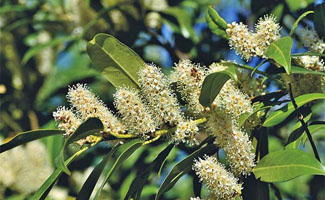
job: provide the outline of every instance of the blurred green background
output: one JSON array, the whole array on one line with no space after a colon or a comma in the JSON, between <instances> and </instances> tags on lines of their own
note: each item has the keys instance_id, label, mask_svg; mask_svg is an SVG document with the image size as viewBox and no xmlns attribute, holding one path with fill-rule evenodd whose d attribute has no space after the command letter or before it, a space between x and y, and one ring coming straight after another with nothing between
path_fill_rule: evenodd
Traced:
<instances>
[{"instance_id":1,"label":"blurred green background","mask_svg":"<svg viewBox=\"0 0 325 200\"><path fill-rule=\"evenodd\" d=\"M216 36L209 30L205 22L205 13L208 6L213 5L220 15L229 23L233 21L242 21L252 28L257 19L267 13L275 15L282 26L282 35L287 35L293 23L304 11L313 10L314 1L310 0L202 0L91 0L0 0L0 7L0 140L10 137L19 132L42 128L56 128L52 115L57 106L67 105L65 96L68 86L79 82L88 84L97 95L113 110L112 97L115 89L92 65L86 51L86 44L97 33L101 32L111 34L134 50L146 61L161 66L164 72L168 73L175 62L181 59L188 59L205 66L222 59L244 62L228 46L227 41ZM111 179L101 199L123 199L136 173L151 162L167 144L157 143L150 148L142 148L133 155ZM91 167L98 163L107 150L107 144L101 144L71 165L70 169L74 171L71 177L65 175L61 177L54 191L50 195L49 199L67 199L76 196L83 182L91 171ZM275 184L280 190L283 199L325 199L324 177L312 176L304 176L288 182ZM7 178L9 172L1 169L3 163L0 163L0 199L24 199L36 189L25 190L15 184L20 181L33 181L33 177L22 179L13 176L11 182ZM163 179L173 165L188 153L180 147L172 151L160 176L151 177L142 194L143 199L152 199ZM40 150L46 152L48 158L41 158L44 166L52 170L54 166L54 160L62 144L62 136L54 136L41 140L45 148L37 151L31 147L30 155L40 154ZM193 173L180 179L174 188L167 192L163 199L188 199L193 195ZM295 121L290 118L287 126L279 126L269 131L269 152L277 150L283 147ZM322 118L323 105L316 104L313 108L316 114L313 119ZM325 160L324 138L319 138L317 145L320 149L322 160ZM311 16L307 16L300 25L312 27ZM296 40L293 52L301 52L306 50ZM267 91L276 91L280 86L269 83ZM274 189L270 185L270 199L276 199ZM17 169L21 176L27 176L28 170ZM256 58L250 61L251 66L256 66L260 60ZM252 184L247 191L257 192ZM17 165L23 165L22 159L16 159ZM268 65L264 65L261 70L268 71ZM40 170L35 166L29 170ZM311 151L307 143L306 151ZM28 146L21 150L27 152Z\"/></svg>"}]
</instances>

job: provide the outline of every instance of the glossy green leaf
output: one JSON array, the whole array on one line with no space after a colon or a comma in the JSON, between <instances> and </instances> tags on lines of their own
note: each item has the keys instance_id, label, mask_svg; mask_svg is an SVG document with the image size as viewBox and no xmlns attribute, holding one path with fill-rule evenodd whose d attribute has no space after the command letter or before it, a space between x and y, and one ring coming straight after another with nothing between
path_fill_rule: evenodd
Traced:
<instances>
[{"instance_id":1,"label":"glossy green leaf","mask_svg":"<svg viewBox=\"0 0 325 200\"><path fill-rule=\"evenodd\" d=\"M87 120L79 126L75 132L69 137L68 137L64 143L64 144L59 156L56 158L55 163L58 168L62 170L67 174L70 175L71 173L67 167L65 166L64 161L68 145L76 141L86 137L93 134L98 133L103 130L103 126L102 121L96 118L90 118Z\"/></svg>"},{"instance_id":2,"label":"glossy green leaf","mask_svg":"<svg viewBox=\"0 0 325 200\"><path fill-rule=\"evenodd\" d=\"M325 8L325 4L323 1L323 3L318 5L315 7L314 20L314 25L315 29L317 32L320 38L325 37Z\"/></svg>"},{"instance_id":3,"label":"glossy green leaf","mask_svg":"<svg viewBox=\"0 0 325 200\"><path fill-rule=\"evenodd\" d=\"M231 78L235 78L237 77L235 69L233 67L229 67L228 69L218 72L210 74L206 77L202 85L201 93L199 99L200 104L204 106L209 107L217 96L225 83Z\"/></svg>"},{"instance_id":4,"label":"glossy green leaf","mask_svg":"<svg viewBox=\"0 0 325 200\"><path fill-rule=\"evenodd\" d=\"M299 22L305 17L309 14L311 14L315 12L313 11L307 11L302 14L300 16L295 22L292 27L290 32L290 36L292 36L295 31L297 27Z\"/></svg>"},{"instance_id":5,"label":"glossy green leaf","mask_svg":"<svg viewBox=\"0 0 325 200\"><path fill-rule=\"evenodd\" d=\"M94 199L95 200L96 200L99 198L101 191L111 176L120 166L123 162L133 154L136 150L142 146L142 144L141 142L137 142L128 148L123 152L120 155L115 162L110 170L107 174L103 182L98 190Z\"/></svg>"},{"instance_id":6,"label":"glossy green leaf","mask_svg":"<svg viewBox=\"0 0 325 200\"><path fill-rule=\"evenodd\" d=\"M64 36L62 37L58 37L51 40L50 41L43 44L38 45L31 48L26 52L22 60L22 63L25 64L29 61L29 59L36 55L46 48L54 46L60 44L64 44L62 43L70 41L76 38L72 36Z\"/></svg>"},{"instance_id":7,"label":"glossy green leaf","mask_svg":"<svg viewBox=\"0 0 325 200\"><path fill-rule=\"evenodd\" d=\"M129 189L125 197L125 200L132 198L136 200L140 200L141 194L144 187L152 171L158 171L163 164L165 160L169 154L172 149L173 149L174 145L172 145L172 144L168 146L162 151L160 153L152 163L145 169L139 174L137 176L133 181L131 184Z\"/></svg>"},{"instance_id":8,"label":"glossy green leaf","mask_svg":"<svg viewBox=\"0 0 325 200\"><path fill-rule=\"evenodd\" d=\"M316 52L302 52L304 53L299 53L291 54L292 57L298 57L307 55L312 56L317 56L324 57L325 55L325 54Z\"/></svg>"},{"instance_id":9,"label":"glossy green leaf","mask_svg":"<svg viewBox=\"0 0 325 200\"><path fill-rule=\"evenodd\" d=\"M224 20L224 19L220 17L216 10L212 7L208 7L206 15L206 21L210 30L216 35L227 39L228 37L228 36L225 30L227 29L227 24Z\"/></svg>"},{"instance_id":10,"label":"glossy green leaf","mask_svg":"<svg viewBox=\"0 0 325 200\"><path fill-rule=\"evenodd\" d=\"M314 124L316 125L312 125L308 126L308 128L311 134L312 135L316 134L323 135L325 136L325 125L323 124ZM305 147L305 144L308 139L306 132L304 135L303 133L302 142ZM313 135L313 139L315 139L314 137Z\"/></svg>"},{"instance_id":11,"label":"glossy green leaf","mask_svg":"<svg viewBox=\"0 0 325 200\"><path fill-rule=\"evenodd\" d=\"M265 109L269 108L269 106L265 106L264 108L264 103L260 103L259 105L254 108L253 112L249 113L244 113L240 115L238 122L238 126L241 127L245 124L246 120L248 119L255 114L260 111Z\"/></svg>"},{"instance_id":12,"label":"glossy green leaf","mask_svg":"<svg viewBox=\"0 0 325 200\"><path fill-rule=\"evenodd\" d=\"M114 146L111 150L102 160L94 169L88 177L84 184L83 185L78 195L77 200L89 200L92 193L100 176L102 173L108 161L111 157L116 151L117 150L117 146Z\"/></svg>"},{"instance_id":13,"label":"glossy green leaf","mask_svg":"<svg viewBox=\"0 0 325 200\"><path fill-rule=\"evenodd\" d=\"M253 172L256 178L261 178L261 181L268 182L278 182L287 181L302 175L325 175L325 168L322 164L318 162L318 160L311 155L300 150L289 149L291 150L281 150L270 153L261 159L253 170Z\"/></svg>"},{"instance_id":14,"label":"glossy green leaf","mask_svg":"<svg viewBox=\"0 0 325 200\"><path fill-rule=\"evenodd\" d=\"M291 66L291 73L294 74L303 74L308 75L306 74L314 75L318 75L325 76L325 72L319 71L309 70L305 68L301 67L293 66Z\"/></svg>"},{"instance_id":15,"label":"glossy green leaf","mask_svg":"<svg viewBox=\"0 0 325 200\"><path fill-rule=\"evenodd\" d=\"M20 145L24 144L31 141L36 140L41 138L50 136L54 135L63 134L64 132L65 131L57 130L35 130L33 131L29 131L21 133L18 134L8 141L3 144L0 145L0 153L1 153L8 150Z\"/></svg>"},{"instance_id":16,"label":"glossy green leaf","mask_svg":"<svg viewBox=\"0 0 325 200\"><path fill-rule=\"evenodd\" d=\"M293 45L293 42L291 38L292 37L286 36L270 44L270 45L265 52L265 56L269 58L270 59L272 59L281 66L284 67L284 68L288 75L291 71L291 49Z\"/></svg>"},{"instance_id":17,"label":"glossy green leaf","mask_svg":"<svg viewBox=\"0 0 325 200\"><path fill-rule=\"evenodd\" d=\"M304 128L303 128L301 123L299 120L293 127L291 131L291 133L288 139L286 146L286 148L290 148L297 149L299 148L300 140L301 142L301 137L304 132ZM309 114L309 115L304 118L305 123L307 123L310 119L312 115L312 113Z\"/></svg>"},{"instance_id":18,"label":"glossy green leaf","mask_svg":"<svg viewBox=\"0 0 325 200\"><path fill-rule=\"evenodd\" d=\"M87 51L89 56L94 64L102 73L107 79L110 82L116 87L125 86L129 86L138 89L139 87L138 77L138 73L142 67L144 67L145 63L135 52L115 38L110 35L101 33L96 35L87 45Z\"/></svg>"},{"instance_id":19,"label":"glossy green leaf","mask_svg":"<svg viewBox=\"0 0 325 200\"><path fill-rule=\"evenodd\" d=\"M293 104L291 102L279 110L274 111L270 114L267 117L263 125L263 126L268 127L274 126L280 123L286 119L291 113L295 111ZM311 94L307 94L296 97L295 100L297 104L298 107L302 107L301 106L314 100L321 99L325 99L325 94L323 93L309 93Z\"/></svg>"},{"instance_id":20,"label":"glossy green leaf","mask_svg":"<svg viewBox=\"0 0 325 200\"><path fill-rule=\"evenodd\" d=\"M158 200L163 193L167 192L170 188L174 186L179 179L185 174L191 170L194 159L201 157L206 154L208 155L212 155L217 152L218 148L214 145L207 145L197 150L176 164L173 168L169 173L161 185L156 195L155 200Z\"/></svg>"},{"instance_id":21,"label":"glossy green leaf","mask_svg":"<svg viewBox=\"0 0 325 200\"><path fill-rule=\"evenodd\" d=\"M31 200L36 200L45 199L46 197L57 180L61 175L63 171L62 169L55 169L55 170L47 179L35 193L30 199ZM85 147L77 152L72 156L65 161L63 165L68 166L73 160L84 152L89 148L87 147Z\"/></svg>"}]
</instances>

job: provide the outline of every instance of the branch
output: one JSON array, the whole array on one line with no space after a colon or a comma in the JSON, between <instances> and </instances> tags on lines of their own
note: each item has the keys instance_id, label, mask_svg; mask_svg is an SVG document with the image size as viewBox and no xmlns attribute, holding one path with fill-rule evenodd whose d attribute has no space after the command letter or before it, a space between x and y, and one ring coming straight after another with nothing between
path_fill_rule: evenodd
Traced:
<instances>
[{"instance_id":1,"label":"branch","mask_svg":"<svg viewBox=\"0 0 325 200\"><path fill-rule=\"evenodd\" d=\"M304 128L309 140L311 145L316 158L317 158L318 161L321 162L316 146L313 140L310 132L307 126L307 125L303 119L303 115L301 114L300 110L297 105L295 101L293 96L291 83L288 83L289 87L289 92L291 100L295 109L296 114L297 113L299 121L300 121L303 127Z\"/></svg>"}]
</instances>

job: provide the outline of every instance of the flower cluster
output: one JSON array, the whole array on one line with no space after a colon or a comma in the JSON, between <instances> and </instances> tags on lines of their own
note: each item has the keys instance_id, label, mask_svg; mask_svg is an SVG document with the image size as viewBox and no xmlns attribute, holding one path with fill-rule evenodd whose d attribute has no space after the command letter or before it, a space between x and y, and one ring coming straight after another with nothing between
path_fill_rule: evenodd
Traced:
<instances>
[{"instance_id":1,"label":"flower cluster","mask_svg":"<svg viewBox=\"0 0 325 200\"><path fill-rule=\"evenodd\" d=\"M299 30L299 39L302 41L304 46L306 47L311 51L320 53L324 52L325 48L325 44L323 40L319 38L315 30L313 29L305 28L303 28Z\"/></svg>"},{"instance_id":2,"label":"flower cluster","mask_svg":"<svg viewBox=\"0 0 325 200\"><path fill-rule=\"evenodd\" d=\"M196 115L197 115L201 113L206 109L199 103L199 98L201 91L202 84L206 75L206 70L198 65L191 63L191 61L186 59L187 60L181 60L175 65L174 70L170 77L172 81L177 83L177 88L178 90L181 94L182 98L187 104L188 111Z\"/></svg>"},{"instance_id":3,"label":"flower cluster","mask_svg":"<svg viewBox=\"0 0 325 200\"><path fill-rule=\"evenodd\" d=\"M169 85L169 81L165 75L160 71L160 69L153 65L147 65L139 72L139 82L141 86L142 91L146 99L156 115L156 117L160 124L161 125L168 122L172 125L177 125L179 122L184 121L183 116L180 111L180 107L178 103L177 99L175 95L171 90Z\"/></svg>"},{"instance_id":4,"label":"flower cluster","mask_svg":"<svg viewBox=\"0 0 325 200\"><path fill-rule=\"evenodd\" d=\"M292 90L294 97L309 93L318 93L325 92L325 76L319 76L300 74L292 74L288 75L286 74L282 74L281 77L283 81L284 85L287 89L289 88L288 83L290 83L293 85ZM323 40L319 38L315 30L313 29L304 28L299 30L299 37L305 47L309 49L310 51L319 53L323 53L325 49L325 44ZM325 67L324 60L317 56L312 56L306 55L304 56L294 57L293 61L298 65L307 69L315 71L320 71L325 72Z\"/></svg>"},{"instance_id":5,"label":"flower cluster","mask_svg":"<svg viewBox=\"0 0 325 200\"><path fill-rule=\"evenodd\" d=\"M280 31L281 27L279 25L276 21L275 17L271 15L269 16L267 15L257 21L259 22L255 26L255 32L249 30L247 25L243 24L242 22L238 23L234 22L232 24L228 24L226 31L229 36L229 43L230 47L236 51L236 53L242 55L242 58L246 60L246 61L250 60L254 56L265 57L264 53L270 44L280 38Z\"/></svg>"},{"instance_id":6,"label":"flower cluster","mask_svg":"<svg viewBox=\"0 0 325 200\"><path fill-rule=\"evenodd\" d=\"M143 136L147 133L154 132L158 125L154 118L152 113L148 107L142 102L138 92L133 89L123 88L119 88L115 94L114 93L115 100L114 102L116 107L120 113L123 117L122 119L127 128L129 133L135 134Z\"/></svg>"},{"instance_id":7,"label":"flower cluster","mask_svg":"<svg viewBox=\"0 0 325 200\"><path fill-rule=\"evenodd\" d=\"M120 122L118 118L114 116L111 112L98 97L95 96L86 85L81 84L77 84L69 88L67 96L68 101L71 103L72 107L70 110L64 107L59 107L53 114L55 120L58 124L59 129L64 130L66 136L71 135L77 128L81 123L89 118L94 117L99 118L103 124L105 132L111 131L117 133L125 133L125 129L124 125ZM90 143L92 139L90 136L85 139L80 140L78 144L82 144L89 140Z\"/></svg>"},{"instance_id":8,"label":"flower cluster","mask_svg":"<svg viewBox=\"0 0 325 200\"><path fill-rule=\"evenodd\" d=\"M72 134L79 126L81 124L81 120L73 113L71 109L68 109L63 106L64 107L59 107L58 106L57 111L53 112L53 116L55 120L58 124L58 128L65 131L66 136L68 136Z\"/></svg>"},{"instance_id":9,"label":"flower cluster","mask_svg":"<svg viewBox=\"0 0 325 200\"><path fill-rule=\"evenodd\" d=\"M187 121L183 121L178 123L176 130L171 139L173 143L177 144L181 142L191 144L189 145L197 144L199 144L198 143L194 137L197 133L199 129L198 128L195 122L191 120Z\"/></svg>"},{"instance_id":10,"label":"flower cluster","mask_svg":"<svg viewBox=\"0 0 325 200\"><path fill-rule=\"evenodd\" d=\"M238 179L234 177L232 173L230 173L225 169L223 165L219 163L215 157L205 156L204 155L204 159L200 158L194 161L193 168L199 178L201 182L205 183L210 192L214 194L217 199L230 199L240 192L242 187L241 184L238 184Z\"/></svg>"},{"instance_id":11,"label":"flower cluster","mask_svg":"<svg viewBox=\"0 0 325 200\"><path fill-rule=\"evenodd\" d=\"M32 141L34 142L27 143L25 147L19 146L13 149L6 152L0 154L0 184L2 184L6 187L23 194L29 194L36 191L52 172L52 169L49 156L46 147L39 141Z\"/></svg>"}]
</instances>

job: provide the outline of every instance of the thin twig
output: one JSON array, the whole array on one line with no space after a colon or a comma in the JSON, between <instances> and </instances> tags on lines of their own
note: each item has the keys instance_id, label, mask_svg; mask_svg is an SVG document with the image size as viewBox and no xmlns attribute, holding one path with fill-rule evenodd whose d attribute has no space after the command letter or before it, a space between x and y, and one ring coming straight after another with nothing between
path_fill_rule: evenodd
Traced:
<instances>
[{"instance_id":1,"label":"thin twig","mask_svg":"<svg viewBox=\"0 0 325 200\"><path fill-rule=\"evenodd\" d=\"M309 140L311 145L316 158L317 158L318 161L321 162L316 146L313 140L310 132L307 126L307 125L303 119L303 115L301 114L300 110L297 105L295 101L293 96L291 83L289 83L289 92L291 100L295 109L296 114L297 113L299 121L300 121L303 127L304 128Z\"/></svg>"}]
</instances>

